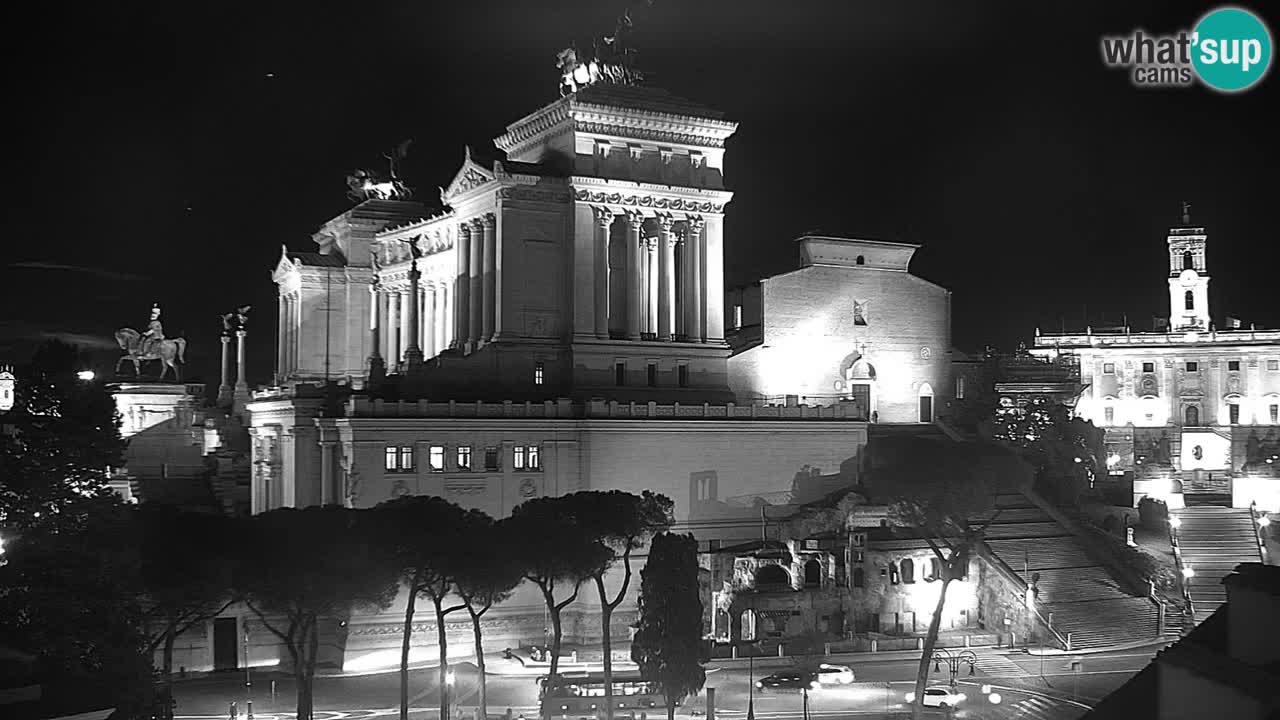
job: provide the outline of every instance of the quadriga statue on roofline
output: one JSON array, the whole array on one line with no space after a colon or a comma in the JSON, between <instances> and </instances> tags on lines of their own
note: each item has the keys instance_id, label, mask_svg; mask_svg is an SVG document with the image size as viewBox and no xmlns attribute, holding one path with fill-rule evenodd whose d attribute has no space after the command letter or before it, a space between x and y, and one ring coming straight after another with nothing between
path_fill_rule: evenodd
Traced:
<instances>
[{"instance_id":1,"label":"quadriga statue on roofline","mask_svg":"<svg viewBox=\"0 0 1280 720\"><path fill-rule=\"evenodd\" d=\"M409 147L413 142L411 138L403 142L392 153L382 155L388 162L388 175L384 178L367 169L359 169L347 176L348 197L357 202L373 199L392 200L407 200L412 198L412 189L400 178L399 165L407 155Z\"/></svg>"},{"instance_id":2,"label":"quadriga statue on roofline","mask_svg":"<svg viewBox=\"0 0 1280 720\"><path fill-rule=\"evenodd\" d=\"M159 379L163 381L169 370L173 370L175 382L182 380L176 363L185 363L184 357L186 342L184 338L167 339L164 335L163 326L160 320L161 310L158 303L153 305L146 331L141 333L132 328L121 328L115 334L115 338L124 353L117 363L116 370L117 374L123 362L132 361L135 368L135 376L141 377L141 362L157 360L161 362L161 371Z\"/></svg>"}]
</instances>

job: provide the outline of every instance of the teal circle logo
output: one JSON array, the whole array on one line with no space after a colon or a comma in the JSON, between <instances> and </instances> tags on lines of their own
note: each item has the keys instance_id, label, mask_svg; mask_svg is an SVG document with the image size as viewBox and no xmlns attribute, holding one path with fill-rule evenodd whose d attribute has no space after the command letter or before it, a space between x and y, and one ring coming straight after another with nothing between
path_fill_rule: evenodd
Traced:
<instances>
[{"instance_id":1,"label":"teal circle logo","mask_svg":"<svg viewBox=\"0 0 1280 720\"><path fill-rule=\"evenodd\" d=\"M1192 63L1201 80L1211 88L1224 92L1235 92L1247 89L1261 80L1269 68L1272 52L1271 36L1265 24L1251 12L1238 8L1230 7L1215 10L1204 16L1194 28Z\"/></svg>"}]
</instances>

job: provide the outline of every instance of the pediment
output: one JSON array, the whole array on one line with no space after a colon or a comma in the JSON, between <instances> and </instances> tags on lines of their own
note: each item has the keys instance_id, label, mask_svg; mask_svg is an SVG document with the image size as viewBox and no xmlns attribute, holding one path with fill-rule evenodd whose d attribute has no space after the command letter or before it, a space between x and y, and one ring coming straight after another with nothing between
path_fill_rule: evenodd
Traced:
<instances>
[{"instance_id":1,"label":"pediment","mask_svg":"<svg viewBox=\"0 0 1280 720\"><path fill-rule=\"evenodd\" d=\"M286 278L297 272L297 268L293 259L289 257L288 251L286 246L281 246L282 253L272 274L273 281L279 283Z\"/></svg>"},{"instance_id":2,"label":"pediment","mask_svg":"<svg viewBox=\"0 0 1280 720\"><path fill-rule=\"evenodd\" d=\"M495 175L492 169L487 169L474 160L468 146L465 151L464 162L447 188L443 189L441 193L441 200L448 206L453 199L495 179Z\"/></svg>"}]
</instances>

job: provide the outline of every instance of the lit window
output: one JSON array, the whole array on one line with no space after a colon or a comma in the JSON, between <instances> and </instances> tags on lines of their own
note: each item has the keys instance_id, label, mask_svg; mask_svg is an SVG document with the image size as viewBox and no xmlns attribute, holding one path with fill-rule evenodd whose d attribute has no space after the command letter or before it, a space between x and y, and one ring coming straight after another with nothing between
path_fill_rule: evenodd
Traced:
<instances>
[{"instance_id":1,"label":"lit window","mask_svg":"<svg viewBox=\"0 0 1280 720\"><path fill-rule=\"evenodd\" d=\"M516 470L527 470L532 471L540 469L540 459L539 446L534 445L532 446L518 446L514 447L513 467Z\"/></svg>"},{"instance_id":2,"label":"lit window","mask_svg":"<svg viewBox=\"0 0 1280 720\"><path fill-rule=\"evenodd\" d=\"M538 445L527 446L527 468L530 470L537 470L541 469L540 456L540 449Z\"/></svg>"},{"instance_id":3,"label":"lit window","mask_svg":"<svg viewBox=\"0 0 1280 720\"><path fill-rule=\"evenodd\" d=\"M1240 362L1237 360L1228 361L1228 371L1240 371Z\"/></svg>"},{"instance_id":4,"label":"lit window","mask_svg":"<svg viewBox=\"0 0 1280 720\"><path fill-rule=\"evenodd\" d=\"M965 390L964 385L965 377L956 377L956 386L955 397L958 399L963 399Z\"/></svg>"},{"instance_id":5,"label":"lit window","mask_svg":"<svg viewBox=\"0 0 1280 720\"><path fill-rule=\"evenodd\" d=\"M459 470L471 470L471 458L472 450L470 446L459 446L457 450L457 465Z\"/></svg>"},{"instance_id":6,"label":"lit window","mask_svg":"<svg viewBox=\"0 0 1280 720\"><path fill-rule=\"evenodd\" d=\"M498 470L500 466L499 463L499 458L500 454L498 448L490 447L485 449L485 469L491 471Z\"/></svg>"},{"instance_id":7,"label":"lit window","mask_svg":"<svg viewBox=\"0 0 1280 720\"><path fill-rule=\"evenodd\" d=\"M735 304L733 311L733 328L737 329L742 327L742 304Z\"/></svg>"},{"instance_id":8,"label":"lit window","mask_svg":"<svg viewBox=\"0 0 1280 720\"><path fill-rule=\"evenodd\" d=\"M1150 373L1154 372L1154 363L1150 362L1144 362L1142 365L1142 372L1146 373Z\"/></svg>"},{"instance_id":9,"label":"lit window","mask_svg":"<svg viewBox=\"0 0 1280 720\"><path fill-rule=\"evenodd\" d=\"M1185 367L1187 372L1198 372L1198 362L1191 361L1186 363Z\"/></svg>"},{"instance_id":10,"label":"lit window","mask_svg":"<svg viewBox=\"0 0 1280 720\"><path fill-rule=\"evenodd\" d=\"M677 367L678 381L678 387L688 387L688 364L682 364Z\"/></svg>"},{"instance_id":11,"label":"lit window","mask_svg":"<svg viewBox=\"0 0 1280 720\"><path fill-rule=\"evenodd\" d=\"M414 468L414 450L412 446L396 446L390 445L385 448L384 463L385 470L389 472L411 472Z\"/></svg>"},{"instance_id":12,"label":"lit window","mask_svg":"<svg viewBox=\"0 0 1280 720\"><path fill-rule=\"evenodd\" d=\"M626 370L625 362L615 362L615 384L618 386L625 386Z\"/></svg>"},{"instance_id":13,"label":"lit window","mask_svg":"<svg viewBox=\"0 0 1280 720\"><path fill-rule=\"evenodd\" d=\"M429 466L431 471L436 472L442 472L445 468L445 448L442 446L431 446L429 450Z\"/></svg>"},{"instance_id":14,"label":"lit window","mask_svg":"<svg viewBox=\"0 0 1280 720\"><path fill-rule=\"evenodd\" d=\"M385 471L396 471L398 468L398 449L394 446L387 446L385 452Z\"/></svg>"},{"instance_id":15,"label":"lit window","mask_svg":"<svg viewBox=\"0 0 1280 720\"><path fill-rule=\"evenodd\" d=\"M1114 363L1104 363L1103 368L1104 374L1115 374L1115 367Z\"/></svg>"},{"instance_id":16,"label":"lit window","mask_svg":"<svg viewBox=\"0 0 1280 720\"><path fill-rule=\"evenodd\" d=\"M534 381L535 385L540 385L544 384L544 362L535 362L534 373Z\"/></svg>"},{"instance_id":17,"label":"lit window","mask_svg":"<svg viewBox=\"0 0 1280 720\"><path fill-rule=\"evenodd\" d=\"M647 383L649 387L656 387L657 383L657 366L654 362L647 365Z\"/></svg>"},{"instance_id":18,"label":"lit window","mask_svg":"<svg viewBox=\"0 0 1280 720\"><path fill-rule=\"evenodd\" d=\"M400 456L399 471L412 471L415 465L414 460L414 451L412 446L400 446Z\"/></svg>"},{"instance_id":19,"label":"lit window","mask_svg":"<svg viewBox=\"0 0 1280 720\"><path fill-rule=\"evenodd\" d=\"M513 465L513 469L518 470L523 470L525 466L525 452L526 448L523 446L514 446Z\"/></svg>"}]
</instances>

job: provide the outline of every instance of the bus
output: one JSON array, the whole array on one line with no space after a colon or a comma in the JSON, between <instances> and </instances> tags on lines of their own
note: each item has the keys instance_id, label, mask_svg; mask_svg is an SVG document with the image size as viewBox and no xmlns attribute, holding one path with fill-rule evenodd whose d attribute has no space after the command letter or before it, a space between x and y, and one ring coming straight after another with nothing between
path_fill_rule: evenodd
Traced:
<instances>
[{"instance_id":1,"label":"bus","mask_svg":"<svg viewBox=\"0 0 1280 720\"><path fill-rule=\"evenodd\" d=\"M603 708L605 687L603 671L560 673L558 684L553 688L548 688L546 675L539 678L539 699L543 717L548 715L565 720L600 720L605 717ZM666 699L657 683L644 680L638 671L613 672L614 720L646 720L651 716L666 716Z\"/></svg>"}]
</instances>

